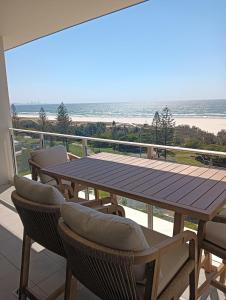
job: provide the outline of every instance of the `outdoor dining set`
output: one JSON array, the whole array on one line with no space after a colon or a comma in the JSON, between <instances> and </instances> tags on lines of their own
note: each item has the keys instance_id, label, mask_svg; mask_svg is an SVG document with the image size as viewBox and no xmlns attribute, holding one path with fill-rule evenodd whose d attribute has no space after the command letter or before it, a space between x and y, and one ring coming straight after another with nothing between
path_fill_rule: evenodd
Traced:
<instances>
[{"instance_id":1,"label":"outdoor dining set","mask_svg":"<svg viewBox=\"0 0 226 300\"><path fill-rule=\"evenodd\" d=\"M226 202L226 170L222 169L192 166L160 160L141 158L109 153L100 153L81 158L67 152L64 146L60 145L31 152L29 162L33 180L15 175L14 181L15 190L12 194L12 200L23 224L24 230L19 291L19 299L38 299L29 288L29 267L31 246L34 241L66 259L66 271L65 284L57 288L47 299L55 299L64 292L64 299L76 299L77 284L82 284L100 299L126 299L179 299L187 288L189 288L189 299L199 299L210 285L226 293L225 279L226 273L226 210L224 206ZM154 206L174 212L173 236L169 236L147 227L142 226L127 217L124 209L118 200L121 196L144 203L149 207ZM197 231L184 230L184 221L187 216L197 221ZM202 269L208 274L205 281L199 284L199 274ZM222 263L213 264L213 255L221 259ZM94 193L91 201L89 198L89 191L92 187Z\"/></svg>"}]
</instances>

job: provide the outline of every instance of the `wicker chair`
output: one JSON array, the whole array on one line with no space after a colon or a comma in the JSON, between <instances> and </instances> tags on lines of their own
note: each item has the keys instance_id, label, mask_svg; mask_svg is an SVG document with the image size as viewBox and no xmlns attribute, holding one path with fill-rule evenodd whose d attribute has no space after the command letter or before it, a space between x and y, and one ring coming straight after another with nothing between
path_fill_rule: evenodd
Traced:
<instances>
[{"instance_id":1,"label":"wicker chair","mask_svg":"<svg viewBox=\"0 0 226 300\"><path fill-rule=\"evenodd\" d=\"M52 178L48 176L41 173L41 169L44 167L52 165L59 163L59 157L60 159L60 163L65 162L68 160L71 160L80 159L80 157L66 151L66 148L60 145L51 148L38 150L31 152L31 157L28 161L31 170L32 178L36 182L39 178L42 183L47 183L56 187L63 193L66 198L70 198L74 197L75 188L73 184L68 181L61 181L60 182L58 178ZM38 154L39 158L42 157L44 158L44 162L40 164L40 163L36 158L36 154ZM84 188L85 187L78 187L77 189L77 193ZM51 156L51 160L47 164L46 160ZM57 152L59 152L59 156L58 157Z\"/></svg>"},{"instance_id":2,"label":"wicker chair","mask_svg":"<svg viewBox=\"0 0 226 300\"><path fill-rule=\"evenodd\" d=\"M38 299L30 290L28 286L29 270L30 256L30 252L32 241L38 242L41 245L47 249L61 256L66 258L65 251L60 237L57 230L57 226L58 220L60 216L60 206L56 205L48 205L36 203L32 202L21 197L14 191L11 197L23 224L24 228L22 251L21 270L20 278L19 295L19 299L27 299L27 297L31 299ZM67 263L66 277L67 287L66 289L67 291L72 288L72 276ZM48 299L53 299L59 295L64 291L64 285L51 294ZM73 290L72 292L72 298L73 296Z\"/></svg>"},{"instance_id":3,"label":"wicker chair","mask_svg":"<svg viewBox=\"0 0 226 300\"><path fill-rule=\"evenodd\" d=\"M199 246L200 252L204 249L204 258L201 263L201 267L203 267L207 273L211 273L207 276L207 280L203 283L199 289L199 296L211 285L220 290L226 294L225 278L226 276L226 240L225 236L226 230L226 209L222 210L212 221L206 223L203 227L203 231L201 235L201 238L199 242ZM213 266L212 261L212 254L222 259L222 263L217 267ZM215 279L219 276L219 280Z\"/></svg>"},{"instance_id":4,"label":"wicker chair","mask_svg":"<svg viewBox=\"0 0 226 300\"><path fill-rule=\"evenodd\" d=\"M30 290L28 286L30 252L32 241L35 241L47 249L65 258L66 256L62 241L57 229L58 221L60 214L60 205L49 205L32 202L21 197L14 191L11 196L13 202L20 217L24 227L21 268L19 292L19 299L26 299L26 297L33 299L37 299L33 293ZM72 277L72 275L67 262L65 287L61 286L48 297L48 300L54 299L65 290L65 299L74 299L75 295L75 281ZM116 214L121 216L125 215L124 209L121 206L112 204L113 205L94 207L102 212L107 213ZM90 206L89 202L83 204Z\"/></svg>"},{"instance_id":5,"label":"wicker chair","mask_svg":"<svg viewBox=\"0 0 226 300\"><path fill-rule=\"evenodd\" d=\"M72 273L80 282L95 294L102 299L111 300L159 299L178 299L186 288L190 282L190 300L196 299L196 236L193 232L186 231L172 238L168 238L147 250L138 252L114 250L87 240L77 234L68 227L61 217L59 224L59 232L65 248ZM163 289L159 293L159 276L161 279L161 258L169 251L175 249L189 241L189 254L187 259ZM141 282L136 282L135 276L135 271L136 267L143 267L145 271L145 279Z\"/></svg>"},{"instance_id":6,"label":"wicker chair","mask_svg":"<svg viewBox=\"0 0 226 300\"><path fill-rule=\"evenodd\" d=\"M60 160L61 163L65 161L70 160L80 159L81 158L71 153L66 152L66 148L62 146L57 146L47 149L38 150L31 152L31 157L28 161L30 166L32 175L32 179L37 181L39 178L42 183L46 184L46 183L57 187L64 196L64 197L70 201L81 202L86 202L86 199L79 197L79 192L87 189L87 187L64 180L61 181L57 178L52 178L46 175L41 173L41 169L46 166L59 163L57 155L56 156L58 149L61 157ZM114 200L115 195L111 195L108 197L100 198L99 191L96 189L94 189L95 196L95 200L89 201L91 202L86 204L92 207L98 207L102 205L106 204L117 203ZM40 156L44 157L44 164L42 161L42 165L38 164L35 158L36 152ZM52 156L51 161L46 164L49 156L51 156L51 152L53 152ZM63 155L63 160L62 158Z\"/></svg>"}]
</instances>

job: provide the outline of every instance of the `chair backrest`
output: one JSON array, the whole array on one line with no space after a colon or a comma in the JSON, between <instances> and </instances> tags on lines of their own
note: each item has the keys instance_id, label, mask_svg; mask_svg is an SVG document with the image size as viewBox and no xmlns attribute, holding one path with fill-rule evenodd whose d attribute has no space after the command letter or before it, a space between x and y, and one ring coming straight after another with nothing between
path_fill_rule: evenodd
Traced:
<instances>
[{"instance_id":1,"label":"chair backrest","mask_svg":"<svg viewBox=\"0 0 226 300\"><path fill-rule=\"evenodd\" d=\"M134 268L136 257L135 252L129 251L121 251L108 248L87 240L75 233L64 223L62 217L59 221L59 232L63 242L72 273L82 284L102 299L116 300L133 300L137 299L136 282L134 272ZM139 261L142 262L142 253L139 251Z\"/></svg>"},{"instance_id":2,"label":"chair backrest","mask_svg":"<svg viewBox=\"0 0 226 300\"><path fill-rule=\"evenodd\" d=\"M33 170L34 166L36 164L39 168L43 168L49 166L66 162L68 159L67 151L65 147L61 145L57 145L59 146L50 147L50 148L33 151L29 154L31 158L29 162L32 167ZM39 171L38 174L42 183L47 183L53 179L47 175L43 174ZM32 172L37 172L37 169ZM31 165L33 161L34 165Z\"/></svg>"},{"instance_id":3,"label":"chair backrest","mask_svg":"<svg viewBox=\"0 0 226 300\"><path fill-rule=\"evenodd\" d=\"M60 255L65 257L65 253L62 241L59 235L57 227L60 214L60 205L49 205L36 203L28 200L21 197L14 191L11 196L13 202L16 208L24 227L24 231L30 238L44 247Z\"/></svg>"}]
</instances>

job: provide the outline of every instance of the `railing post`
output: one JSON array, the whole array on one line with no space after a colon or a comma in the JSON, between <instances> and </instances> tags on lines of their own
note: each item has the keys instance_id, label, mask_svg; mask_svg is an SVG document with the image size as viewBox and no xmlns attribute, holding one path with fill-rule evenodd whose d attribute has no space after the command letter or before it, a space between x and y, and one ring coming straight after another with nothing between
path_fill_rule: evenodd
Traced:
<instances>
[{"instance_id":1,"label":"railing post","mask_svg":"<svg viewBox=\"0 0 226 300\"><path fill-rule=\"evenodd\" d=\"M148 219L148 227L149 229L153 229L153 206L148 204L147 203L146 208Z\"/></svg>"},{"instance_id":2,"label":"railing post","mask_svg":"<svg viewBox=\"0 0 226 300\"><path fill-rule=\"evenodd\" d=\"M148 217L148 228L153 229L153 206L148 204L147 204L146 208ZM147 158L149 159L153 159L155 155L154 147L152 146L148 147L147 148Z\"/></svg>"},{"instance_id":3,"label":"railing post","mask_svg":"<svg viewBox=\"0 0 226 300\"><path fill-rule=\"evenodd\" d=\"M89 156L88 155L88 150L87 139L83 139L82 142L83 153L83 157ZM89 200L89 190L88 186L85 190L85 199L88 200Z\"/></svg>"},{"instance_id":4,"label":"railing post","mask_svg":"<svg viewBox=\"0 0 226 300\"><path fill-rule=\"evenodd\" d=\"M147 158L149 159L153 159L155 155L154 147L152 146L148 147L147 148Z\"/></svg>"},{"instance_id":5,"label":"railing post","mask_svg":"<svg viewBox=\"0 0 226 300\"><path fill-rule=\"evenodd\" d=\"M40 148L43 149L44 147L44 142L45 144L44 138L44 134L42 133L40 133Z\"/></svg>"},{"instance_id":6,"label":"railing post","mask_svg":"<svg viewBox=\"0 0 226 300\"><path fill-rule=\"evenodd\" d=\"M85 139L82 140L83 153L83 157L89 156L88 155L88 149L87 140Z\"/></svg>"},{"instance_id":7,"label":"railing post","mask_svg":"<svg viewBox=\"0 0 226 300\"><path fill-rule=\"evenodd\" d=\"M212 168L213 166L213 161L212 157L210 157L209 166L209 168Z\"/></svg>"},{"instance_id":8,"label":"railing post","mask_svg":"<svg viewBox=\"0 0 226 300\"><path fill-rule=\"evenodd\" d=\"M14 174L18 174L17 164L16 157L15 145L14 140L14 134L12 129L10 129L10 141L12 152L13 160L13 164Z\"/></svg>"}]
</instances>

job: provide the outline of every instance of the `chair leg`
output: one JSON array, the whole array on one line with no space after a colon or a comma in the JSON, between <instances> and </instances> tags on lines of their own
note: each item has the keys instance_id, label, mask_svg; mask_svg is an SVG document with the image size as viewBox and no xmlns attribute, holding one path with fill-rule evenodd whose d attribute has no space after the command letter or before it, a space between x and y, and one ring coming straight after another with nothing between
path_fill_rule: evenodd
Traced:
<instances>
[{"instance_id":1,"label":"chair leg","mask_svg":"<svg viewBox=\"0 0 226 300\"><path fill-rule=\"evenodd\" d=\"M190 273L189 278L189 286L190 292L189 290L190 294L189 292L190 296L189 294L189 300L196 300L197 298L197 277L196 266L193 271Z\"/></svg>"},{"instance_id":2,"label":"chair leg","mask_svg":"<svg viewBox=\"0 0 226 300\"><path fill-rule=\"evenodd\" d=\"M220 281L223 285L225 283L226 271L226 260L223 260L224 268L223 272L220 274Z\"/></svg>"},{"instance_id":3,"label":"chair leg","mask_svg":"<svg viewBox=\"0 0 226 300\"><path fill-rule=\"evenodd\" d=\"M204 249L205 261L204 266L203 266L205 270L205 272L209 273L213 271L212 264L212 254L208 252L205 250Z\"/></svg>"},{"instance_id":4,"label":"chair leg","mask_svg":"<svg viewBox=\"0 0 226 300\"><path fill-rule=\"evenodd\" d=\"M65 289L64 300L74 300L76 299L77 285L77 279L74 277L73 276L71 270L69 266L69 264L67 261L66 270L66 274Z\"/></svg>"},{"instance_id":5,"label":"chair leg","mask_svg":"<svg viewBox=\"0 0 226 300\"><path fill-rule=\"evenodd\" d=\"M20 277L19 296L19 300L24 300L27 298L26 295L25 290L26 290L28 286L29 270L30 258L31 240L29 236L24 232L23 237L22 253L21 268Z\"/></svg>"}]
</instances>

